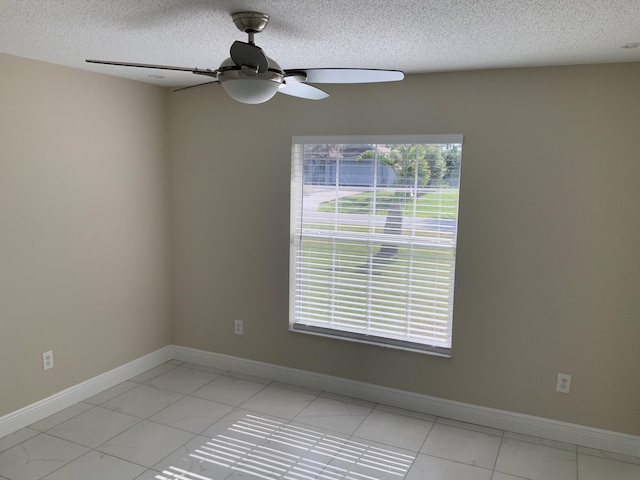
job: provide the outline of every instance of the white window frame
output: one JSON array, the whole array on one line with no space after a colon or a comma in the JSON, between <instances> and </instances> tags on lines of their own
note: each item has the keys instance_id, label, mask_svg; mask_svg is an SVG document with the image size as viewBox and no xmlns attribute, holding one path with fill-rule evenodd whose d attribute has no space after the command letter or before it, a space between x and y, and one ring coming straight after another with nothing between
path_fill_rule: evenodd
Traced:
<instances>
[{"instance_id":1,"label":"white window frame","mask_svg":"<svg viewBox=\"0 0 640 480\"><path fill-rule=\"evenodd\" d=\"M293 136L292 141L292 151L290 249L290 282L289 327L291 331L324 336L346 340L432 354L447 357L452 356L453 294L453 285L455 274L455 252L457 241L457 211L456 213L455 230L452 243L448 247L453 249L453 259L449 310L448 315L448 345L438 345L395 338L389 338L375 334L355 332L332 328L327 328L297 319L298 294L297 290L299 263L299 252L303 237L311 233L303 233L303 192L304 186L303 175L304 161L302 153L304 144L326 144L330 145L365 144L379 145L396 144L463 144L463 135L459 134L444 135L397 135L319 136Z\"/></svg>"}]
</instances>

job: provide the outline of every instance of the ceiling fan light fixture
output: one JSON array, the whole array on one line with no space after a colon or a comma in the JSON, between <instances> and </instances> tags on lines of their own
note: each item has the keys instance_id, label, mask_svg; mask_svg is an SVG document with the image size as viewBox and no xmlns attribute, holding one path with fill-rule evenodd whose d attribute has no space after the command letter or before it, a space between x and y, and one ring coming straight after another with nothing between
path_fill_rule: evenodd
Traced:
<instances>
[{"instance_id":1,"label":"ceiling fan light fixture","mask_svg":"<svg viewBox=\"0 0 640 480\"><path fill-rule=\"evenodd\" d=\"M284 75L277 63L271 59L268 59L270 68L266 71L258 72L249 67L239 67L234 64L232 58L227 58L220 66L218 71L217 78L228 95L235 100L241 103L250 104L258 104L263 103L271 99L278 91L284 80Z\"/></svg>"},{"instance_id":2,"label":"ceiling fan light fixture","mask_svg":"<svg viewBox=\"0 0 640 480\"><path fill-rule=\"evenodd\" d=\"M218 79L227 94L236 101L247 104L258 104L263 103L269 100L277 93L282 82L282 75L272 72L267 72L250 77L241 74L237 71L219 72Z\"/></svg>"},{"instance_id":3,"label":"ceiling fan light fixture","mask_svg":"<svg viewBox=\"0 0 640 480\"><path fill-rule=\"evenodd\" d=\"M249 104L258 104L263 103L271 99L279 91L280 83L271 80L259 79L248 79L231 79L221 82L224 89L229 96L240 103Z\"/></svg>"}]
</instances>

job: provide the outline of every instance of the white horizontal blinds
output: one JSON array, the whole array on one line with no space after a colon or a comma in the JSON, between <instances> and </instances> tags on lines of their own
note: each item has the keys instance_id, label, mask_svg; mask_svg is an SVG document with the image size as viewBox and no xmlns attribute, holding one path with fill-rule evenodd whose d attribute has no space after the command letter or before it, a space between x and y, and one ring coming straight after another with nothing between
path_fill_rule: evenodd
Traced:
<instances>
[{"instance_id":1,"label":"white horizontal blinds","mask_svg":"<svg viewBox=\"0 0 640 480\"><path fill-rule=\"evenodd\" d=\"M457 143L368 143L360 136L361 143L316 143L294 144L293 156L292 223L292 286L291 309L293 327L400 345L423 345L448 349L451 345L451 336L458 196L460 138Z\"/></svg>"}]
</instances>

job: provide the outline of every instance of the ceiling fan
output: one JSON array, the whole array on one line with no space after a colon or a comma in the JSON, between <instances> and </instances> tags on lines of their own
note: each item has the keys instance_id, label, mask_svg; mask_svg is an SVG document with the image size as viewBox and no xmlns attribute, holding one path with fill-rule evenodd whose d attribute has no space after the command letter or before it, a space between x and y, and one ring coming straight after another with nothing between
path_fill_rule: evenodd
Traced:
<instances>
[{"instance_id":1,"label":"ceiling fan","mask_svg":"<svg viewBox=\"0 0 640 480\"><path fill-rule=\"evenodd\" d=\"M242 103L255 104L266 102L278 92L307 99L318 100L328 97L329 94L309 83L367 83L397 81L404 79L403 71L396 70L336 68L312 68L284 70L272 59L266 56L263 50L254 43L254 35L262 31L268 24L269 16L260 12L237 12L232 15L233 22L239 30L248 34L248 42L235 41L230 48L230 57L225 59L216 70L159 65L97 60L89 60L85 62L121 66L182 71L213 78L209 83L220 82L229 96Z\"/></svg>"}]
</instances>

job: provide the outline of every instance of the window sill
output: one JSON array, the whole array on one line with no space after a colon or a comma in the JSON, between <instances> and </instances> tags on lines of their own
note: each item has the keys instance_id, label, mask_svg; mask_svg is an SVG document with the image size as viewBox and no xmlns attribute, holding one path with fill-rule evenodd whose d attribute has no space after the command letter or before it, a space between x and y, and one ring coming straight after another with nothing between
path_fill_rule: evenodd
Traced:
<instances>
[{"instance_id":1,"label":"window sill","mask_svg":"<svg viewBox=\"0 0 640 480\"><path fill-rule=\"evenodd\" d=\"M301 333L358 343L368 344L386 348L408 351L435 356L443 358L452 358L452 350L448 348L431 346L399 340L390 339L382 337L352 333L343 331L300 324L290 325L289 331L296 333Z\"/></svg>"}]
</instances>

